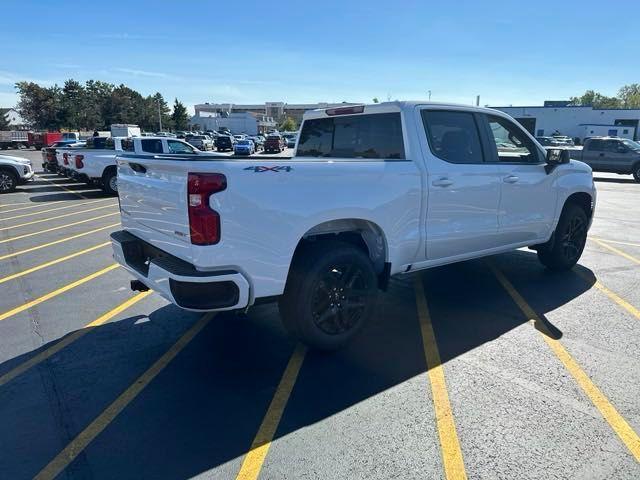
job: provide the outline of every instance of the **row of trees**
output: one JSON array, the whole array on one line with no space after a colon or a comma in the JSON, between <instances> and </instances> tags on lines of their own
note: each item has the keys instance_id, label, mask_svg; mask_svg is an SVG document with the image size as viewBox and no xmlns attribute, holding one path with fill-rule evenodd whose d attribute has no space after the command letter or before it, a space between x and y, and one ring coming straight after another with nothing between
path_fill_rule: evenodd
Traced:
<instances>
[{"instance_id":1,"label":"row of trees","mask_svg":"<svg viewBox=\"0 0 640 480\"><path fill-rule=\"evenodd\" d=\"M609 97L593 90L588 90L582 95L578 97L572 97L570 100L572 105L589 105L595 108L640 108L640 84L623 85L619 90L617 96Z\"/></svg>"},{"instance_id":2,"label":"row of trees","mask_svg":"<svg viewBox=\"0 0 640 480\"><path fill-rule=\"evenodd\" d=\"M83 84L70 78L61 86L44 87L32 82L20 82L16 84L20 99L17 106L18 111L32 128L46 130L68 129L73 130L104 130L114 123L137 124L145 131L158 131L160 118L164 129L184 130L188 128L189 115L185 106L176 98L172 110L161 94L157 93L145 97L138 92L122 84L117 86L103 81L90 80Z\"/></svg>"}]
</instances>

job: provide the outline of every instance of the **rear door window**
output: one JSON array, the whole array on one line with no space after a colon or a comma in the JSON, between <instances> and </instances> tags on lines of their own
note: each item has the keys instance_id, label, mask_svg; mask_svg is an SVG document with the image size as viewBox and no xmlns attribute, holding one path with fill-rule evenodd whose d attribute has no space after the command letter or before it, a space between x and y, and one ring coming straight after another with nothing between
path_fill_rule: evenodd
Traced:
<instances>
[{"instance_id":1,"label":"rear door window","mask_svg":"<svg viewBox=\"0 0 640 480\"><path fill-rule=\"evenodd\" d=\"M141 139L141 147L143 152L150 153L158 154L163 153L162 140L158 139Z\"/></svg>"},{"instance_id":2,"label":"rear door window","mask_svg":"<svg viewBox=\"0 0 640 480\"><path fill-rule=\"evenodd\" d=\"M484 159L478 128L474 115L468 112L437 110L421 110L422 118L431 151L436 156L450 163L470 164L483 163Z\"/></svg>"},{"instance_id":3,"label":"rear door window","mask_svg":"<svg viewBox=\"0 0 640 480\"><path fill-rule=\"evenodd\" d=\"M341 116L330 118L309 119L304 122L298 144L297 156L308 157L351 158L405 159L401 120L399 113L380 113L378 114Z\"/></svg>"},{"instance_id":4,"label":"rear door window","mask_svg":"<svg viewBox=\"0 0 640 480\"><path fill-rule=\"evenodd\" d=\"M604 142L601 140L591 140L588 145L588 150L591 151L604 151Z\"/></svg>"}]
</instances>

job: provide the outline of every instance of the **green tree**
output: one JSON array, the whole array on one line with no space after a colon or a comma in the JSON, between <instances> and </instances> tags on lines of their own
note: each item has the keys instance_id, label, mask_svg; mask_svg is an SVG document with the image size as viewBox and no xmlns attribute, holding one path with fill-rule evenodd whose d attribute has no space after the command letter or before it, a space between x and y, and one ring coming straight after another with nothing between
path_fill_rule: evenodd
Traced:
<instances>
[{"instance_id":1,"label":"green tree","mask_svg":"<svg viewBox=\"0 0 640 480\"><path fill-rule=\"evenodd\" d=\"M56 85L46 88L39 85L33 82L18 82L16 86L20 99L17 105L17 109L26 122L34 128L39 129L49 129L54 130L60 128L62 124L61 119L61 110L62 90Z\"/></svg>"},{"instance_id":2,"label":"green tree","mask_svg":"<svg viewBox=\"0 0 640 480\"><path fill-rule=\"evenodd\" d=\"M115 123L134 124L138 123L143 116L144 106L144 98L137 92L122 84L113 89L107 102L104 115L104 122L106 126Z\"/></svg>"},{"instance_id":3,"label":"green tree","mask_svg":"<svg viewBox=\"0 0 640 480\"><path fill-rule=\"evenodd\" d=\"M149 96L144 99L144 114L141 116L140 125L143 129L153 131L159 131L159 115L162 122L162 130L166 131L171 129L173 124L171 117L171 111L167 103L159 92L157 92L153 95Z\"/></svg>"},{"instance_id":4,"label":"green tree","mask_svg":"<svg viewBox=\"0 0 640 480\"><path fill-rule=\"evenodd\" d=\"M86 120L84 113L85 103L85 91L83 86L78 82L72 79L65 81L64 85L62 89L60 118L62 126L68 129L74 130L87 129Z\"/></svg>"},{"instance_id":5,"label":"green tree","mask_svg":"<svg viewBox=\"0 0 640 480\"><path fill-rule=\"evenodd\" d=\"M375 96L372 100L372 102L376 104L379 103L379 99L376 97Z\"/></svg>"},{"instance_id":6,"label":"green tree","mask_svg":"<svg viewBox=\"0 0 640 480\"><path fill-rule=\"evenodd\" d=\"M618 96L624 108L640 108L640 84L635 83L635 84L626 85L621 88L618 93Z\"/></svg>"},{"instance_id":7,"label":"green tree","mask_svg":"<svg viewBox=\"0 0 640 480\"><path fill-rule=\"evenodd\" d=\"M2 113L1 109L0 111L0 131L9 130L10 130L9 122L6 113Z\"/></svg>"},{"instance_id":8,"label":"green tree","mask_svg":"<svg viewBox=\"0 0 640 480\"><path fill-rule=\"evenodd\" d=\"M189 116L185 105L176 98L174 102L173 111L171 118L173 123L173 127L177 130L187 130L189 121Z\"/></svg>"},{"instance_id":9,"label":"green tree","mask_svg":"<svg viewBox=\"0 0 640 480\"><path fill-rule=\"evenodd\" d=\"M296 122L293 118L289 117L286 117L284 121L281 124L279 128L283 131L290 131L292 132L297 130L298 126Z\"/></svg>"},{"instance_id":10,"label":"green tree","mask_svg":"<svg viewBox=\"0 0 640 480\"><path fill-rule=\"evenodd\" d=\"M619 108L623 105L619 98L615 97L608 97L593 90L587 90L582 96L570 98L570 104L578 106L591 106L596 109L603 108Z\"/></svg>"},{"instance_id":11,"label":"green tree","mask_svg":"<svg viewBox=\"0 0 640 480\"><path fill-rule=\"evenodd\" d=\"M108 111L110 107L110 101L112 93L115 87L111 84L100 81L90 80L85 83L84 92L83 111L84 119L84 123L89 130L98 129L98 130L107 129L110 124L108 118Z\"/></svg>"}]
</instances>

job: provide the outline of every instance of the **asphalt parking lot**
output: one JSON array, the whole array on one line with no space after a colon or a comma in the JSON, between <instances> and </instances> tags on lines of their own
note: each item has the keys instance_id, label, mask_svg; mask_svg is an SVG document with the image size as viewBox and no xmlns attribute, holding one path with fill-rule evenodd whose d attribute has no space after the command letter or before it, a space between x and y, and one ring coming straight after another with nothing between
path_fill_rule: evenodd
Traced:
<instances>
[{"instance_id":1,"label":"asphalt parking lot","mask_svg":"<svg viewBox=\"0 0 640 480\"><path fill-rule=\"evenodd\" d=\"M0 426L0 478L36 478L265 478L361 478L640 479L640 211L640 186L628 176L596 174L599 198L590 238L579 266L565 274L549 274L527 250L439 268L392 280L390 290L381 296L375 318L349 348L332 354L311 353L294 344L281 327L276 305L259 305L246 314L201 315L182 311L153 294L136 294L128 289L130 277L114 264L107 234L119 228L118 201L93 188L41 171L38 152L10 152L35 159L37 178L14 193L0 196Z\"/></svg>"}]
</instances>

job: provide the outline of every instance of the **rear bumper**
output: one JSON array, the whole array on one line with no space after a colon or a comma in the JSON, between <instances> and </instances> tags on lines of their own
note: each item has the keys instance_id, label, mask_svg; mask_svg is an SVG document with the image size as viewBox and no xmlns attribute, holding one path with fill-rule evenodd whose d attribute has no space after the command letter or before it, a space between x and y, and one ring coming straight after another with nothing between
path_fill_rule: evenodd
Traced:
<instances>
[{"instance_id":1,"label":"rear bumper","mask_svg":"<svg viewBox=\"0 0 640 480\"><path fill-rule=\"evenodd\" d=\"M248 306L250 289L248 280L240 273L232 270L209 271L205 272L196 270L194 266L142 240L126 231L118 231L111 234L114 259L145 285L181 308L193 311L217 311L241 309Z\"/></svg>"}]
</instances>

